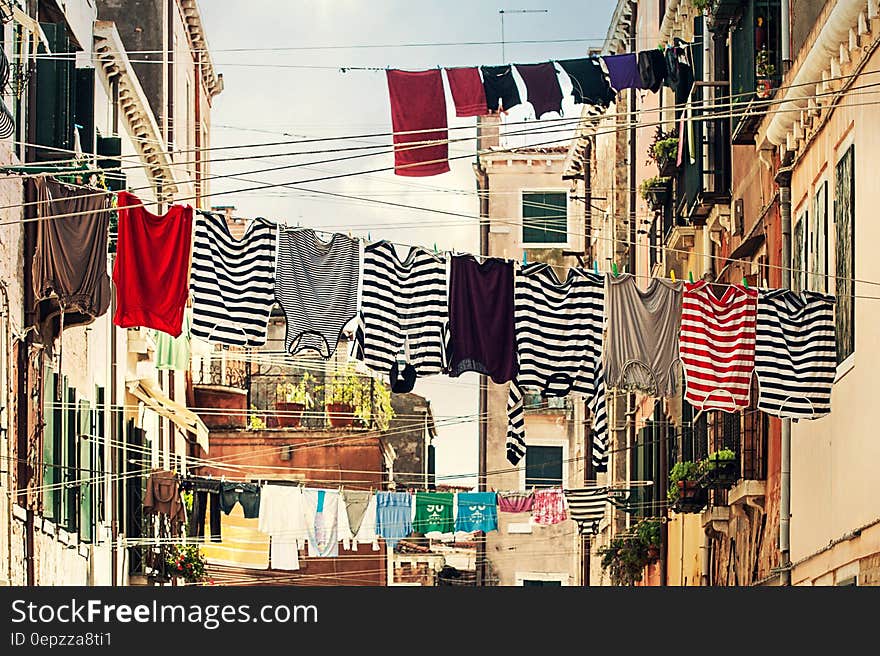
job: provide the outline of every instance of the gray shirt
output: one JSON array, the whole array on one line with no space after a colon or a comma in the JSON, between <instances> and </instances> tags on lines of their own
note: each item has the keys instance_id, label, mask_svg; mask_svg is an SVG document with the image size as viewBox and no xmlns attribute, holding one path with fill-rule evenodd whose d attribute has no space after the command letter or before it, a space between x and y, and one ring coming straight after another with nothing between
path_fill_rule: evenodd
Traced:
<instances>
[{"instance_id":1,"label":"gray shirt","mask_svg":"<svg viewBox=\"0 0 880 656\"><path fill-rule=\"evenodd\" d=\"M679 352L679 340L683 283L652 278L646 290L640 290L632 273L617 276L608 276L606 307L608 326L604 357L606 378L609 387L642 391L657 396L674 396L680 375Z\"/></svg>"}]
</instances>

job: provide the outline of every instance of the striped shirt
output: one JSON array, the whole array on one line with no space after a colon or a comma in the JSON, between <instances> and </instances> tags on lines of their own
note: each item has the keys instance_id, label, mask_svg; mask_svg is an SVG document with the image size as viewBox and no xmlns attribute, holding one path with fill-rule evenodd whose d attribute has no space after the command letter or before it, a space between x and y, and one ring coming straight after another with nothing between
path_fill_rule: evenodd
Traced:
<instances>
[{"instance_id":1,"label":"striped shirt","mask_svg":"<svg viewBox=\"0 0 880 656\"><path fill-rule=\"evenodd\" d=\"M605 486L576 489L566 489L564 492L570 516L577 523L580 535L592 535L598 532L599 525L605 514L605 507L608 500L608 490Z\"/></svg>"},{"instance_id":2,"label":"striped shirt","mask_svg":"<svg viewBox=\"0 0 880 656\"><path fill-rule=\"evenodd\" d=\"M201 212L196 215L190 284L193 300L192 337L230 345L256 347L266 343L267 328L274 300L276 245L277 226L263 219L255 219L250 223L241 239L236 239L230 234L225 217Z\"/></svg>"},{"instance_id":3,"label":"striped shirt","mask_svg":"<svg viewBox=\"0 0 880 656\"><path fill-rule=\"evenodd\" d=\"M401 353L415 369L419 377L442 373L444 365L444 333L448 320L446 259L414 246L404 260L399 259L393 245L385 240L365 246L360 320L357 335L357 355L368 367L387 376Z\"/></svg>"},{"instance_id":4,"label":"striped shirt","mask_svg":"<svg viewBox=\"0 0 880 656\"><path fill-rule=\"evenodd\" d=\"M328 243L320 240L313 229L281 229L279 237L278 260L276 284L276 299L281 306L286 318L285 350L292 355L306 349L313 349L326 359L332 357L347 323L356 317L360 256L358 241L336 232Z\"/></svg>"},{"instance_id":5,"label":"striped shirt","mask_svg":"<svg viewBox=\"0 0 880 656\"><path fill-rule=\"evenodd\" d=\"M827 415L831 409L831 392L836 373L836 338L834 318L834 297L817 292L805 291L799 294L788 290L761 290L758 300L755 369L759 385L758 408L770 415L795 419L813 419Z\"/></svg>"},{"instance_id":6,"label":"striped shirt","mask_svg":"<svg viewBox=\"0 0 880 656\"><path fill-rule=\"evenodd\" d=\"M607 454L607 421L601 360L602 334L604 315L604 278L582 269L570 269L565 282L560 282L551 266L543 263L532 263L522 268L515 281L514 308L516 342L519 361L519 373L509 388L507 449L509 461L516 465L525 453L526 447L523 399L523 388L538 388L545 396L560 397L573 393L586 396L593 416L593 460L602 470Z\"/></svg>"},{"instance_id":7,"label":"striped shirt","mask_svg":"<svg viewBox=\"0 0 880 656\"><path fill-rule=\"evenodd\" d=\"M757 290L739 285L730 285L720 299L714 293L708 281L685 284L683 293L679 353L686 379L685 399L696 409L734 412L748 407L751 381L755 360L756 304Z\"/></svg>"}]
</instances>

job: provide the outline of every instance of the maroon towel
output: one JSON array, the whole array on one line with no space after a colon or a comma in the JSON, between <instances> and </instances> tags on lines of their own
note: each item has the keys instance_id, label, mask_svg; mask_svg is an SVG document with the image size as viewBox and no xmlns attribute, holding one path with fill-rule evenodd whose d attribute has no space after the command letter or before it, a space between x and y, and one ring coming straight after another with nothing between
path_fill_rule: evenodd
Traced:
<instances>
[{"instance_id":1,"label":"maroon towel","mask_svg":"<svg viewBox=\"0 0 880 656\"><path fill-rule=\"evenodd\" d=\"M403 176L420 177L435 175L449 171L445 93L440 68L425 71L411 72L396 70L387 70L395 151L395 174ZM436 144L424 144L429 141L440 141Z\"/></svg>"},{"instance_id":2,"label":"maroon towel","mask_svg":"<svg viewBox=\"0 0 880 656\"><path fill-rule=\"evenodd\" d=\"M525 83L528 102L533 106L536 118L540 118L547 112L557 112L561 114L563 94L559 83L555 66L550 62L535 64L515 64L517 71Z\"/></svg>"},{"instance_id":3,"label":"maroon towel","mask_svg":"<svg viewBox=\"0 0 880 656\"><path fill-rule=\"evenodd\" d=\"M502 493L498 492L497 496L498 510L502 512L515 513L531 512L533 508L534 498L533 493L516 492Z\"/></svg>"},{"instance_id":4,"label":"maroon towel","mask_svg":"<svg viewBox=\"0 0 880 656\"><path fill-rule=\"evenodd\" d=\"M487 106L484 88L478 69L474 67L462 67L458 68L445 68L456 110L456 117L482 116L487 114Z\"/></svg>"}]
</instances>

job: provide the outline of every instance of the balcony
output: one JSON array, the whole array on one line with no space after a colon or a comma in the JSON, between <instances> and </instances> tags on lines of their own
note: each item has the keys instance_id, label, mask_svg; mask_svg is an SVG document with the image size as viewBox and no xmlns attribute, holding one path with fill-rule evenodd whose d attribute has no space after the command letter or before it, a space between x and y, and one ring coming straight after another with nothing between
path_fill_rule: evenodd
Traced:
<instances>
[{"instance_id":1,"label":"balcony","mask_svg":"<svg viewBox=\"0 0 880 656\"><path fill-rule=\"evenodd\" d=\"M690 148L686 147L682 165L675 182L676 189L674 207L674 215L691 223L702 223L716 204L727 204L730 200L730 147L728 119L720 118L694 122L684 130L693 137L695 149L691 158Z\"/></svg>"}]
</instances>

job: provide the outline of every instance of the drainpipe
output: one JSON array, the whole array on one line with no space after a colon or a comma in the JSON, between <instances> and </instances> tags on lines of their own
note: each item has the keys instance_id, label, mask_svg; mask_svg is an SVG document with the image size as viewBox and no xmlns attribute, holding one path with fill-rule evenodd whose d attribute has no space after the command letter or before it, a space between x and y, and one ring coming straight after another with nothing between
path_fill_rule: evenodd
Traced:
<instances>
[{"instance_id":1,"label":"drainpipe","mask_svg":"<svg viewBox=\"0 0 880 656\"><path fill-rule=\"evenodd\" d=\"M12 586L12 533L14 522L13 516L12 469L14 463L12 445L11 397L10 378L12 367L11 310L7 284L5 281L0 281L0 293L2 293L3 310L2 314L5 332L3 344L3 389L6 395L1 409L3 416L3 434L6 448L5 450L6 460L3 467L5 473L4 482L7 499L7 547L6 551L7 569L6 584Z\"/></svg>"},{"instance_id":2,"label":"drainpipe","mask_svg":"<svg viewBox=\"0 0 880 656\"><path fill-rule=\"evenodd\" d=\"M781 460L780 483L779 540L781 579L781 585L791 585L790 532L791 504L791 419L783 419L781 429ZM790 186L791 176L791 167L779 169L776 178L779 189L782 242L782 272L781 288L791 288L791 190Z\"/></svg>"},{"instance_id":3,"label":"drainpipe","mask_svg":"<svg viewBox=\"0 0 880 656\"><path fill-rule=\"evenodd\" d=\"M790 4L791 0L782 0L781 5L780 21L781 27L781 44L782 74L786 74L790 68L791 64L791 51L790 36L791 32L790 15Z\"/></svg>"},{"instance_id":4,"label":"drainpipe","mask_svg":"<svg viewBox=\"0 0 880 656\"><path fill-rule=\"evenodd\" d=\"M635 125L637 108L636 103L636 94L634 88L628 91L629 97L629 115L627 119L631 126L629 130L629 165L630 171L629 182L629 272L636 275L636 206L637 200L636 185L636 130ZM636 28L638 7L637 3L633 3L631 21L629 30L630 44L630 51L636 53Z\"/></svg>"},{"instance_id":5,"label":"drainpipe","mask_svg":"<svg viewBox=\"0 0 880 656\"><path fill-rule=\"evenodd\" d=\"M474 167L477 177L477 190L479 198L480 212L480 255L488 256L489 244L489 181L488 174L481 162L480 153L483 148L484 137L483 133L482 116L477 119L477 137L476 142L477 150ZM488 389L486 376L480 374L478 407L479 417L478 464L478 490L484 492L487 488L487 450L488 428L487 418L488 404ZM487 549L485 532L477 542L476 586L484 586L485 582Z\"/></svg>"}]
</instances>

